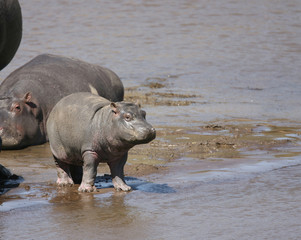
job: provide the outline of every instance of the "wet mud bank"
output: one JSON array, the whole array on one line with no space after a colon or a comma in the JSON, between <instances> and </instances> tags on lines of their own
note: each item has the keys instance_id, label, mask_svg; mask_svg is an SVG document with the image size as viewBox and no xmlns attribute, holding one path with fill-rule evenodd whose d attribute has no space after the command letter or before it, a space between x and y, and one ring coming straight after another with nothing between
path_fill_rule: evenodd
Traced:
<instances>
[{"instance_id":1,"label":"wet mud bank","mask_svg":"<svg viewBox=\"0 0 301 240\"><path fill-rule=\"evenodd\" d=\"M197 163L200 170L207 170L225 167L230 167L239 164L247 164L253 161L260 161L260 159L264 159L266 155L273 157L275 161L280 160L285 157L296 156L300 155L300 129L297 127L286 127L274 126L267 124L249 124L245 123L240 125L223 125L217 124L201 126L196 128L158 127L157 135L157 139L148 146L138 146L130 151L131 162L138 162L143 166L151 164L150 168L144 167L144 171L137 171L137 174L149 174L155 172L169 171L171 165L174 171L181 172L185 167L194 168L194 164L191 166L185 166L185 159L192 159ZM133 169L129 168L127 172L134 174ZM259 156L252 160L252 156ZM174 164L175 162L179 165Z\"/></svg>"},{"instance_id":2,"label":"wet mud bank","mask_svg":"<svg viewBox=\"0 0 301 240\"><path fill-rule=\"evenodd\" d=\"M137 146L131 150L131 155L138 161L142 161L139 155L141 153L146 156L149 162L155 165L165 165L169 162L186 157L194 158L204 162L207 159L234 159L243 161L243 158L255 151L265 151L280 156L282 151L290 152L290 148L300 145L300 123L285 120L277 119L269 121L238 118L223 120L217 120L210 122L199 121L187 122L185 126L173 124L181 119L181 116L174 116L173 123L165 122L165 125L160 126L156 126L157 132L157 138L147 146ZM182 94L165 91L161 92L155 89L166 87L162 84L158 87L152 86L164 81L160 79L156 79L152 84L148 84L145 90L145 85L138 87L133 87L126 89L125 100L133 101L134 99L142 104L142 107L166 106L166 112L162 114L161 119L170 113L168 111L168 106L186 106L186 109L195 108L196 103L203 97L192 94ZM287 154L298 155L299 151ZM196 106L201 110L201 105ZM194 113L198 115L199 111ZM183 115L186 115L184 110Z\"/></svg>"},{"instance_id":3,"label":"wet mud bank","mask_svg":"<svg viewBox=\"0 0 301 240\"><path fill-rule=\"evenodd\" d=\"M131 101L138 102L143 105L162 106L188 106L191 104L196 103L196 99L201 97L200 95L192 94L186 94L162 91L157 91L166 86L156 81L140 86L130 87L125 89L125 101ZM144 88L149 89L148 91L140 90Z\"/></svg>"}]
</instances>

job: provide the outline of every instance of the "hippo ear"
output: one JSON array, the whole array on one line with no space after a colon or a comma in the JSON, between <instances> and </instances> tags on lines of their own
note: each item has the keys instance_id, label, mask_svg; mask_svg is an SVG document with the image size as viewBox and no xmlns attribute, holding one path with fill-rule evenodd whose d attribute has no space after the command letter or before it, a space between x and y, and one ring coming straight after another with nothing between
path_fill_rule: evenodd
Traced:
<instances>
[{"instance_id":1,"label":"hippo ear","mask_svg":"<svg viewBox=\"0 0 301 240\"><path fill-rule=\"evenodd\" d=\"M24 102L28 103L31 102L32 98L32 96L31 92L27 92L24 96L23 98Z\"/></svg>"},{"instance_id":2,"label":"hippo ear","mask_svg":"<svg viewBox=\"0 0 301 240\"><path fill-rule=\"evenodd\" d=\"M23 98L23 100L27 107L29 111L31 111L36 118L42 118L40 108L39 110L39 105L37 99L33 96L31 92L27 92L27 94L26 92Z\"/></svg>"},{"instance_id":3,"label":"hippo ear","mask_svg":"<svg viewBox=\"0 0 301 240\"><path fill-rule=\"evenodd\" d=\"M112 102L111 101L110 107L112 108L112 113L113 111L116 115L118 112L116 103Z\"/></svg>"},{"instance_id":4,"label":"hippo ear","mask_svg":"<svg viewBox=\"0 0 301 240\"><path fill-rule=\"evenodd\" d=\"M37 103L31 92L28 92L24 95L23 100L24 102L33 109L37 108Z\"/></svg>"}]
</instances>

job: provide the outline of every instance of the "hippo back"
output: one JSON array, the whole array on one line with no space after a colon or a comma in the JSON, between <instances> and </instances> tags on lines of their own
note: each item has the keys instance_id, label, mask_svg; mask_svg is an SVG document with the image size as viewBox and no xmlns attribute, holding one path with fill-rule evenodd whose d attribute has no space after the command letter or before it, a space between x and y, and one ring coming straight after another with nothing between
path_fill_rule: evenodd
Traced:
<instances>
[{"instance_id":1,"label":"hippo back","mask_svg":"<svg viewBox=\"0 0 301 240\"><path fill-rule=\"evenodd\" d=\"M59 56L47 54L43 54L38 56L12 73L4 80L0 86L0 133L4 149L16 149L31 145L41 144L47 141L46 121L50 112L57 102L64 97L73 93L80 92L89 92L106 98L111 101L123 101L124 91L123 85L118 76L109 69L75 59ZM10 114L12 110L18 114Z\"/></svg>"},{"instance_id":2,"label":"hippo back","mask_svg":"<svg viewBox=\"0 0 301 240\"><path fill-rule=\"evenodd\" d=\"M112 101L122 101L124 96L124 90L123 85L119 78L115 73L108 69L97 65L91 64L75 59L59 56L47 54L42 54L32 60L12 73L4 80L0 86L0 96L12 96L20 98L30 91L43 112L44 120L47 120L48 115L55 104L61 99L66 96L76 92L89 92L103 97Z\"/></svg>"},{"instance_id":3,"label":"hippo back","mask_svg":"<svg viewBox=\"0 0 301 240\"><path fill-rule=\"evenodd\" d=\"M50 54L43 54L36 57L29 62L13 72L4 80L0 87L0 95L10 92L16 92L22 95L28 91L37 92L36 97L39 97L39 92L43 94L43 98L47 97L47 102L55 102L55 103L63 97L75 92L90 92L101 96L113 101L119 101L123 100L124 90L122 83L117 75L109 69L96 65L87 63L79 60Z\"/></svg>"}]
</instances>

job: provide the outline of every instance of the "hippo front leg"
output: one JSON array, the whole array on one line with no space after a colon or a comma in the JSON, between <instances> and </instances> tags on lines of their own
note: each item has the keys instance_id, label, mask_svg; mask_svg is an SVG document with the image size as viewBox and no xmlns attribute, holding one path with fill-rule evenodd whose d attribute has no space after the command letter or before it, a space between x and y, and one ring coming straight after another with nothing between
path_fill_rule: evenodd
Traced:
<instances>
[{"instance_id":1,"label":"hippo front leg","mask_svg":"<svg viewBox=\"0 0 301 240\"><path fill-rule=\"evenodd\" d=\"M93 192L97 191L96 187L94 185L95 180L97 173L97 169L99 162L97 154L91 151L86 151L83 155L83 174L82 181L78 190L82 192Z\"/></svg>"},{"instance_id":2,"label":"hippo front leg","mask_svg":"<svg viewBox=\"0 0 301 240\"><path fill-rule=\"evenodd\" d=\"M127 160L127 152L122 158L122 159L112 162L108 162L108 164L110 168L112 179L113 184L115 189L118 191L120 190L125 191L130 191L131 189L131 187L126 184L124 180L124 166Z\"/></svg>"}]
</instances>

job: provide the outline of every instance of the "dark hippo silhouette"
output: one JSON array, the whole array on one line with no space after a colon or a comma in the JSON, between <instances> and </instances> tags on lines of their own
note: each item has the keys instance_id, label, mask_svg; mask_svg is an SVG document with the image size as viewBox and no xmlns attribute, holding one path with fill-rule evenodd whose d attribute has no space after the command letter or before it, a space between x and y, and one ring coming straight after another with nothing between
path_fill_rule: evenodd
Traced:
<instances>
[{"instance_id":1,"label":"dark hippo silhouette","mask_svg":"<svg viewBox=\"0 0 301 240\"><path fill-rule=\"evenodd\" d=\"M24 179L21 177L11 173L9 170L0 164L0 195L5 193L11 189L15 187L18 187L19 185Z\"/></svg>"},{"instance_id":2,"label":"dark hippo silhouette","mask_svg":"<svg viewBox=\"0 0 301 240\"><path fill-rule=\"evenodd\" d=\"M7 180L12 176L11 172L2 165L0 163L0 183L2 179L3 180Z\"/></svg>"},{"instance_id":3,"label":"dark hippo silhouette","mask_svg":"<svg viewBox=\"0 0 301 240\"><path fill-rule=\"evenodd\" d=\"M109 69L77 60L55 55L44 54L38 56L23 66L13 72L4 80L0 86L0 136L2 139L2 149L20 149L31 145L35 145L44 143L48 140L46 130L46 122L49 114L53 107L61 98L75 92L91 92L104 97L112 101L123 101L124 91L123 85L118 76Z\"/></svg>"},{"instance_id":4,"label":"dark hippo silhouette","mask_svg":"<svg viewBox=\"0 0 301 240\"><path fill-rule=\"evenodd\" d=\"M127 185L124 180L124 166L127 160L128 150L135 145L140 144L147 143L154 139L156 135L156 131L145 119L146 113L136 104L124 102L111 102L101 97L88 93L74 93L64 98L57 103L51 112L47 122L47 128L51 150L53 154L57 168L58 177L57 182L58 185L71 185L75 183L81 183L78 191L85 191L89 192L96 191L94 184L97 172L97 167L100 162L105 162L109 165L111 173L113 185L116 190L130 191L131 187Z\"/></svg>"},{"instance_id":5,"label":"dark hippo silhouette","mask_svg":"<svg viewBox=\"0 0 301 240\"><path fill-rule=\"evenodd\" d=\"M22 36L22 15L20 6L18 0L0 0L0 71L7 66L13 58L20 44ZM11 175L10 171L0 164L0 193L1 195L4 191L1 185L3 181L7 181L12 175ZM2 140L0 137L0 149L1 151Z\"/></svg>"},{"instance_id":6,"label":"dark hippo silhouette","mask_svg":"<svg viewBox=\"0 0 301 240\"><path fill-rule=\"evenodd\" d=\"M14 56L20 44L22 36L22 18L21 9L18 0L0 0L0 70L7 66Z\"/></svg>"}]
</instances>

